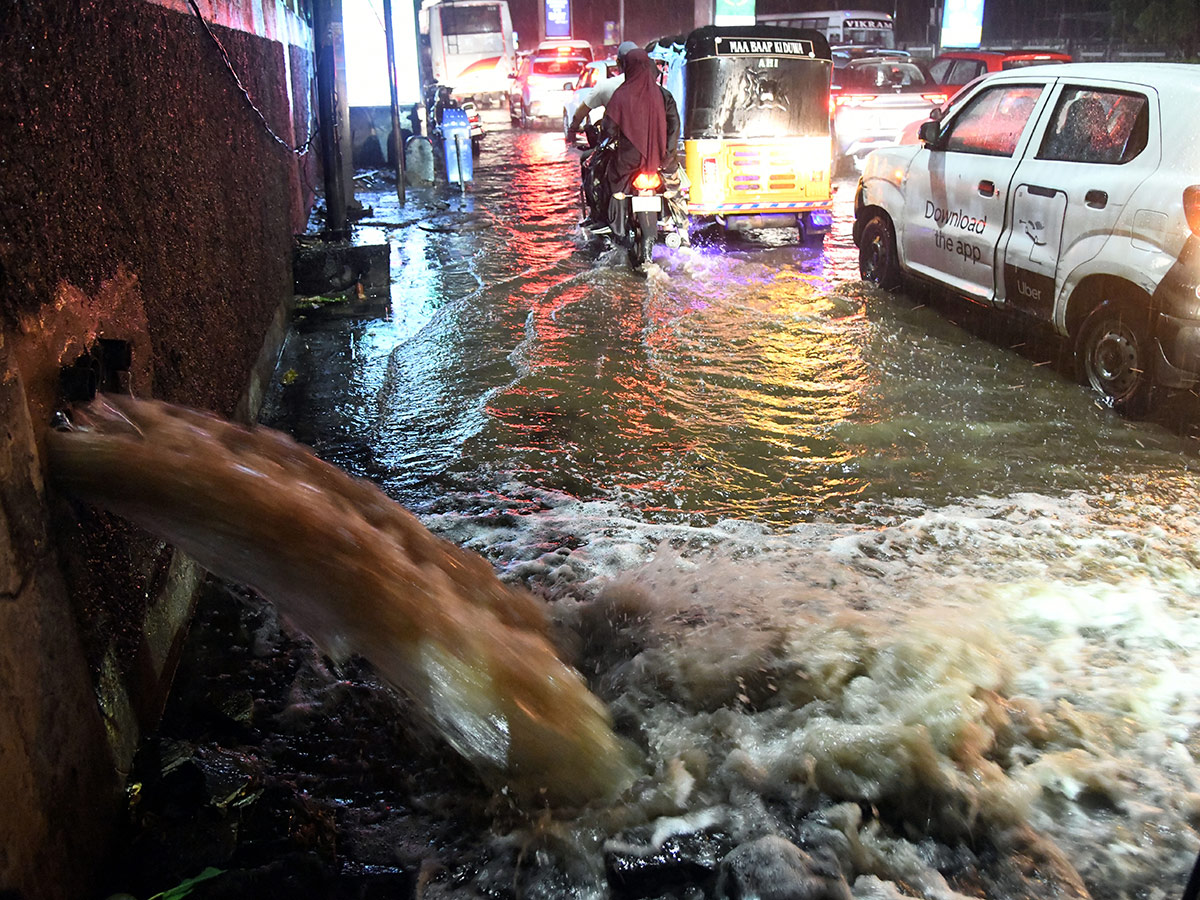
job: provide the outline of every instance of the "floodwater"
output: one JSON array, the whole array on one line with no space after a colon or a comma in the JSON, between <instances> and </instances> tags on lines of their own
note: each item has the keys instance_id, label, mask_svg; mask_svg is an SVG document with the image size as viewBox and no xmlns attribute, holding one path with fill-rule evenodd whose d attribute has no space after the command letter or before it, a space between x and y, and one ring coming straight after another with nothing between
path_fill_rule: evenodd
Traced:
<instances>
[{"instance_id":1,"label":"floodwater","mask_svg":"<svg viewBox=\"0 0 1200 900\"><path fill-rule=\"evenodd\" d=\"M796 245L794 232L698 236L692 248L660 250L648 275L632 274L620 254L578 232L578 162L557 131L507 131L487 135L470 190L410 190L404 208L382 181L358 196L374 210L358 233L390 244L394 274L390 305L317 308L296 321L262 418L329 461L378 485L437 534L483 555L503 577L548 599L562 646L638 753L638 781L619 801L526 816L503 809L471 778L433 780L449 806L475 812L449 826L423 805L428 855L443 868L421 872L421 896L694 898L714 896L1171 898L1181 894L1200 842L1200 676L1200 511L1195 443L1187 429L1120 419L1062 373L1054 343L973 328L974 316L926 297L882 294L861 285L849 232L852 182L841 182L835 230L822 244ZM364 836L419 804L397 784L374 792L369 809L314 782L309 792L354 834L341 851L358 867L396 865L396 846Z\"/></svg>"}]
</instances>

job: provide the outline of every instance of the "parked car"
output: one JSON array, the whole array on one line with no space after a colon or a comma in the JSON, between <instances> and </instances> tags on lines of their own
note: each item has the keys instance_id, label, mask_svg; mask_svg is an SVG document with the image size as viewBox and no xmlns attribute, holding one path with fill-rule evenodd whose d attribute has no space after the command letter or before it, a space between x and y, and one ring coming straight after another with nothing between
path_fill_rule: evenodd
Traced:
<instances>
[{"instance_id":1,"label":"parked car","mask_svg":"<svg viewBox=\"0 0 1200 900\"><path fill-rule=\"evenodd\" d=\"M1069 340L1081 379L1115 409L1134 415L1146 409L1154 387L1193 388L1200 380L1200 182L1195 155L1200 129L1192 112L1200 105L1200 68L1184 64L1074 63L996 73L983 78L939 120L921 126L921 144L882 149L868 156L855 201L854 239L859 248L861 277L888 289L907 276L924 280L1037 328L1050 327Z\"/></svg>"},{"instance_id":2,"label":"parked car","mask_svg":"<svg viewBox=\"0 0 1200 900\"><path fill-rule=\"evenodd\" d=\"M1036 65L1070 63L1073 58L1068 54L1055 51L1024 50L989 51L985 50L948 50L938 55L928 66L928 72L934 82L947 88L951 94L958 88L985 74Z\"/></svg>"},{"instance_id":3,"label":"parked car","mask_svg":"<svg viewBox=\"0 0 1200 900\"><path fill-rule=\"evenodd\" d=\"M866 155L874 149L898 143L905 127L915 120L924 118L948 99L945 89L931 83L922 68L906 54L902 55L875 52L851 57L836 56L831 97L834 112L835 170L841 169L851 162L859 169Z\"/></svg>"},{"instance_id":4,"label":"parked car","mask_svg":"<svg viewBox=\"0 0 1200 900\"><path fill-rule=\"evenodd\" d=\"M578 78L590 59L567 52L561 53L556 52L545 56L535 54L522 60L517 69L509 95L509 111L511 121L524 127L539 119L558 118L575 87Z\"/></svg>"},{"instance_id":5,"label":"parked car","mask_svg":"<svg viewBox=\"0 0 1200 900\"><path fill-rule=\"evenodd\" d=\"M563 114L563 129L565 138L572 120L583 98L598 84L608 78L617 74L617 64L614 58L608 60L594 61L587 64L579 76L574 88L564 105ZM589 113L588 122L598 123L603 114L603 108L593 110ZM581 133L576 142L581 146L586 146L586 142Z\"/></svg>"}]
</instances>

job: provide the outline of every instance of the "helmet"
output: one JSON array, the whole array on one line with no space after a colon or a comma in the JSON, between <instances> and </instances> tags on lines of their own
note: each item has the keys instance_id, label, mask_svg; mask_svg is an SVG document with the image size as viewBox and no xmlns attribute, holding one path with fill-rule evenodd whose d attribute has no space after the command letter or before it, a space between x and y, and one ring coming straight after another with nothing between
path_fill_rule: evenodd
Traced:
<instances>
[{"instance_id":1,"label":"helmet","mask_svg":"<svg viewBox=\"0 0 1200 900\"><path fill-rule=\"evenodd\" d=\"M618 62L623 62L624 58L629 51L637 49L638 45L634 42L626 40L620 43L617 49L616 58Z\"/></svg>"}]
</instances>

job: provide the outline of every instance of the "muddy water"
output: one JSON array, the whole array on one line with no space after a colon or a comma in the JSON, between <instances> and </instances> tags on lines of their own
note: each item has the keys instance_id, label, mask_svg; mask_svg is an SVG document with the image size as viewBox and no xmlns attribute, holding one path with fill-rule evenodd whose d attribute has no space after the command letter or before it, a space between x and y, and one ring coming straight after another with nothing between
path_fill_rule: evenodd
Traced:
<instances>
[{"instance_id":1,"label":"muddy water","mask_svg":"<svg viewBox=\"0 0 1200 900\"><path fill-rule=\"evenodd\" d=\"M795 246L788 235L698 235L694 248L662 254L647 278L630 274L620 256L574 230L577 163L553 131L489 134L471 192L414 194L401 211L381 186L363 233L391 243L395 282L388 311L317 310L296 324L264 418L348 471L371 479L439 534L488 558L505 578L548 598L564 649L639 752L639 779L620 801L529 817L479 815L455 842L431 840L427 852L447 868L421 884L426 896L701 897L746 890L755 877L784 885L787 853L755 839L780 836L810 854L799 867L834 897L1178 897L1198 848L1200 688L1193 661L1200 644L1200 508L1193 440L1159 424L1126 422L1099 408L1054 366L1056 349L1013 337L976 338L960 311L862 288L848 235L851 183L842 184L836 231L820 246ZM346 839L343 864L394 865L397 845L374 846L369 825ZM453 802L492 810L486 791L471 779L438 784ZM388 833L413 797L390 785L374 796L392 812ZM344 828L367 817L345 798L330 799Z\"/></svg>"}]
</instances>

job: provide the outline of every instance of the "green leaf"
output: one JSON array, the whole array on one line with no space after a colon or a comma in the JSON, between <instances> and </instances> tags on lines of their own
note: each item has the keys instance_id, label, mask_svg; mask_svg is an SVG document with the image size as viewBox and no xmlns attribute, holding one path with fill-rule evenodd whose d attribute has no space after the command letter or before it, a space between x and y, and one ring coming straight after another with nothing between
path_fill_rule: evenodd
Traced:
<instances>
[{"instance_id":1,"label":"green leaf","mask_svg":"<svg viewBox=\"0 0 1200 900\"><path fill-rule=\"evenodd\" d=\"M212 867L207 867L198 875L185 881L170 889L153 896L149 900L181 900L189 894L197 884L222 874L223 870Z\"/></svg>"}]
</instances>

